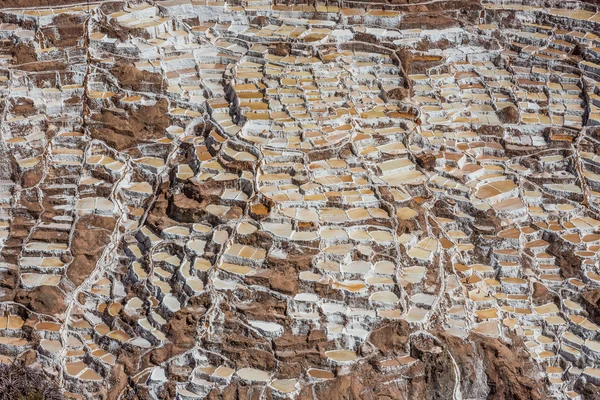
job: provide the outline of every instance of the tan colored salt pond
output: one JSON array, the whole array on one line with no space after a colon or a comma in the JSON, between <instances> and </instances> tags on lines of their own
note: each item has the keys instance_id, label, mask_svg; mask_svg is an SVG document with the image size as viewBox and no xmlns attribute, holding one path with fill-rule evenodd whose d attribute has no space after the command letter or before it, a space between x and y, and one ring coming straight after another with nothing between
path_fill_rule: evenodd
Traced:
<instances>
[{"instance_id":1,"label":"tan colored salt pond","mask_svg":"<svg viewBox=\"0 0 600 400\"><path fill-rule=\"evenodd\" d=\"M0 345L6 345L11 346L22 347L28 345L29 342L25 339L24 338L8 337L0 337Z\"/></svg>"},{"instance_id":2,"label":"tan colored salt pond","mask_svg":"<svg viewBox=\"0 0 600 400\"><path fill-rule=\"evenodd\" d=\"M234 274L243 275L251 275L255 273L254 269L246 266L223 262L219 266L219 268L223 270Z\"/></svg>"},{"instance_id":3,"label":"tan colored salt pond","mask_svg":"<svg viewBox=\"0 0 600 400\"><path fill-rule=\"evenodd\" d=\"M357 355L354 351L346 350L331 350L333 351L329 351L325 352L325 355L330 359L336 362L338 362L342 363L355 361L357 359Z\"/></svg>"},{"instance_id":4,"label":"tan colored salt pond","mask_svg":"<svg viewBox=\"0 0 600 400\"><path fill-rule=\"evenodd\" d=\"M310 368L307 372L309 376L310 376L317 379L323 379L327 380L336 378L335 377L335 376L332 372L325 370L320 369Z\"/></svg>"},{"instance_id":5,"label":"tan colored salt pond","mask_svg":"<svg viewBox=\"0 0 600 400\"><path fill-rule=\"evenodd\" d=\"M402 317L402 313L400 309L385 310L381 309L377 311L377 315L382 318L385 318L395 320L399 319Z\"/></svg>"},{"instance_id":6,"label":"tan colored salt pond","mask_svg":"<svg viewBox=\"0 0 600 400\"><path fill-rule=\"evenodd\" d=\"M173 226L163 229L163 233L171 235L181 236L185 236L189 235L190 231L190 229L184 226Z\"/></svg>"},{"instance_id":7,"label":"tan colored salt pond","mask_svg":"<svg viewBox=\"0 0 600 400\"><path fill-rule=\"evenodd\" d=\"M201 233L207 233L211 231L211 227L210 226L198 223L196 223L192 225L192 229L196 232Z\"/></svg>"},{"instance_id":8,"label":"tan colored salt pond","mask_svg":"<svg viewBox=\"0 0 600 400\"><path fill-rule=\"evenodd\" d=\"M418 215L418 212L411 208L407 207L403 207L398 209L396 214L399 219L402 220L408 220L413 218Z\"/></svg>"},{"instance_id":9,"label":"tan colored salt pond","mask_svg":"<svg viewBox=\"0 0 600 400\"><path fill-rule=\"evenodd\" d=\"M187 242L186 247L191 250L191 251L197 255L203 255L204 253L205 248L206 244L206 241L198 239L194 239Z\"/></svg>"},{"instance_id":10,"label":"tan colored salt pond","mask_svg":"<svg viewBox=\"0 0 600 400\"><path fill-rule=\"evenodd\" d=\"M213 376L221 378L228 378L236 371L232 369L227 367L221 366L217 367L212 374Z\"/></svg>"},{"instance_id":11,"label":"tan colored salt pond","mask_svg":"<svg viewBox=\"0 0 600 400\"><path fill-rule=\"evenodd\" d=\"M46 351L49 353L54 354L58 353L62 348L60 341L54 340L42 339L40 342L40 346Z\"/></svg>"},{"instance_id":12,"label":"tan colored salt pond","mask_svg":"<svg viewBox=\"0 0 600 400\"><path fill-rule=\"evenodd\" d=\"M374 302L387 303L394 303L398 301L399 300L397 296L397 295L390 291L379 291L381 292L377 292L373 293L370 297L370 300Z\"/></svg>"},{"instance_id":13,"label":"tan colored salt pond","mask_svg":"<svg viewBox=\"0 0 600 400\"><path fill-rule=\"evenodd\" d=\"M416 266L412 267L404 268L403 273L403 279L410 283L417 283L421 281L425 275L426 269L425 267Z\"/></svg>"},{"instance_id":14,"label":"tan colored salt pond","mask_svg":"<svg viewBox=\"0 0 600 400\"><path fill-rule=\"evenodd\" d=\"M152 187L149 183L145 182L134 182L127 186L126 189L133 192L145 194L149 194L152 193Z\"/></svg>"},{"instance_id":15,"label":"tan colored salt pond","mask_svg":"<svg viewBox=\"0 0 600 400\"><path fill-rule=\"evenodd\" d=\"M409 257L410 257L422 260L428 260L430 259L432 254L430 251L423 249L419 247L411 247L407 253Z\"/></svg>"},{"instance_id":16,"label":"tan colored salt pond","mask_svg":"<svg viewBox=\"0 0 600 400\"><path fill-rule=\"evenodd\" d=\"M411 307L408 312L405 318L407 322L422 322L425 318L427 314L427 310L417 307Z\"/></svg>"},{"instance_id":17,"label":"tan colored salt pond","mask_svg":"<svg viewBox=\"0 0 600 400\"><path fill-rule=\"evenodd\" d=\"M270 376L268 372L252 368L243 368L237 371L237 375L242 379L250 381L265 382L269 380Z\"/></svg>"},{"instance_id":18,"label":"tan colored salt pond","mask_svg":"<svg viewBox=\"0 0 600 400\"><path fill-rule=\"evenodd\" d=\"M254 233L257 229L253 224L246 222L242 222L237 228L236 230L238 234L242 235L246 235Z\"/></svg>"},{"instance_id":19,"label":"tan colored salt pond","mask_svg":"<svg viewBox=\"0 0 600 400\"><path fill-rule=\"evenodd\" d=\"M299 386L298 385L298 381L295 379L276 379L271 382L269 386L283 393L292 393L298 390Z\"/></svg>"},{"instance_id":20,"label":"tan colored salt pond","mask_svg":"<svg viewBox=\"0 0 600 400\"><path fill-rule=\"evenodd\" d=\"M490 321L486 322L483 322L479 324L477 324L473 330L473 331L484 335L491 336L498 336L500 333L498 323L494 321Z\"/></svg>"},{"instance_id":21,"label":"tan colored salt pond","mask_svg":"<svg viewBox=\"0 0 600 400\"><path fill-rule=\"evenodd\" d=\"M102 378L99 374L89 368L83 372L79 377L79 379L83 380L92 381L100 381L103 379Z\"/></svg>"},{"instance_id":22,"label":"tan colored salt pond","mask_svg":"<svg viewBox=\"0 0 600 400\"><path fill-rule=\"evenodd\" d=\"M30 168L35 166L40 162L40 158L38 157L31 157L33 158L28 158L17 161L20 167L23 168Z\"/></svg>"},{"instance_id":23,"label":"tan colored salt pond","mask_svg":"<svg viewBox=\"0 0 600 400\"><path fill-rule=\"evenodd\" d=\"M160 158L152 157L144 157L133 160L143 165L151 166L156 168L160 168L164 166L164 160Z\"/></svg>"},{"instance_id":24,"label":"tan colored salt pond","mask_svg":"<svg viewBox=\"0 0 600 400\"><path fill-rule=\"evenodd\" d=\"M365 280L365 284L372 285L394 285L395 283L393 279L389 277L373 276L369 277Z\"/></svg>"},{"instance_id":25,"label":"tan colored salt pond","mask_svg":"<svg viewBox=\"0 0 600 400\"><path fill-rule=\"evenodd\" d=\"M130 338L130 336L128 334L121 330L118 330L110 332L106 335L111 338L112 338L121 342L125 342L129 340Z\"/></svg>"},{"instance_id":26,"label":"tan colored salt pond","mask_svg":"<svg viewBox=\"0 0 600 400\"><path fill-rule=\"evenodd\" d=\"M341 289L354 293L361 292L366 290L366 285L361 281L344 281L342 282L334 282L332 283L332 287L336 289Z\"/></svg>"}]
</instances>

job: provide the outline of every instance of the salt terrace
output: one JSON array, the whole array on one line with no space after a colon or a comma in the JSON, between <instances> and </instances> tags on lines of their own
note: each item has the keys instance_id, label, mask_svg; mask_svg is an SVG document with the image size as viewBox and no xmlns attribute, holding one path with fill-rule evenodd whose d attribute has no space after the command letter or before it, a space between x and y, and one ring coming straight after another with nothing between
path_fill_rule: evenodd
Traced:
<instances>
[{"instance_id":1,"label":"salt terrace","mask_svg":"<svg viewBox=\"0 0 600 400\"><path fill-rule=\"evenodd\" d=\"M93 1L87 4L0 10L0 362L23 360L58 381L67 399L505 399L579 399L600 397L600 80L600 8L581 1L496 0L287 2L267 0L144 0L135 1Z\"/></svg>"}]
</instances>

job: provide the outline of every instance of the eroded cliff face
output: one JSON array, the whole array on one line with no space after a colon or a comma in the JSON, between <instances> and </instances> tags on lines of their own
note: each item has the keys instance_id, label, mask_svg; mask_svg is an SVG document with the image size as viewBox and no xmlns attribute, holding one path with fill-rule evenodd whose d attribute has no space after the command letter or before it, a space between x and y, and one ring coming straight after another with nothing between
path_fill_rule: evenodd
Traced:
<instances>
[{"instance_id":1,"label":"eroded cliff face","mask_svg":"<svg viewBox=\"0 0 600 400\"><path fill-rule=\"evenodd\" d=\"M592 2L410 1L366 2L196 1L51 1L7 2L0 6L0 363L23 362L56 380L68 399L238 399L426 400L519 399L527 400L600 398L600 273L599 269L600 103L600 14Z\"/></svg>"}]
</instances>

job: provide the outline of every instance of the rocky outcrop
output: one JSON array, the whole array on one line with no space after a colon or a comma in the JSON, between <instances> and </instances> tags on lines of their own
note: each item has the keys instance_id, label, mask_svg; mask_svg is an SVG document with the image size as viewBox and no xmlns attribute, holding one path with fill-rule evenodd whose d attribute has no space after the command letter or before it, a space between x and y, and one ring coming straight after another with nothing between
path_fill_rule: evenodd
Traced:
<instances>
[{"instance_id":1,"label":"rocky outcrop","mask_svg":"<svg viewBox=\"0 0 600 400\"><path fill-rule=\"evenodd\" d=\"M75 226L74 233L71 240L71 251L73 258L67 270L67 277L78 287L87 278L95 268L103 252L110 241L116 223L115 218L92 215L81 217Z\"/></svg>"},{"instance_id":2,"label":"rocky outcrop","mask_svg":"<svg viewBox=\"0 0 600 400\"><path fill-rule=\"evenodd\" d=\"M131 149L140 144L164 136L166 128L169 126L170 120L168 113L168 101L165 99L161 99L155 105L149 106L142 105L138 110L133 109L125 114L111 110L105 110L99 114L95 114L92 119L93 124L90 130L91 136L104 141L115 150L120 151Z\"/></svg>"},{"instance_id":3,"label":"rocky outcrop","mask_svg":"<svg viewBox=\"0 0 600 400\"><path fill-rule=\"evenodd\" d=\"M65 312L67 308L65 301L65 294L59 287L44 286L40 286L30 290L22 289L18 291L15 297L15 302L19 303L23 305L34 312L53 315L59 315Z\"/></svg>"}]
</instances>

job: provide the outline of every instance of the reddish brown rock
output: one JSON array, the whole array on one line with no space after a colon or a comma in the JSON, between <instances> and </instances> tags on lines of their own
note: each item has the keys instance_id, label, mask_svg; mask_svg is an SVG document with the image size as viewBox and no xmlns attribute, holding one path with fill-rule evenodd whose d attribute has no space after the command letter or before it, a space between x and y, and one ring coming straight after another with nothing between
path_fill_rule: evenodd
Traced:
<instances>
[{"instance_id":1,"label":"reddish brown rock","mask_svg":"<svg viewBox=\"0 0 600 400\"><path fill-rule=\"evenodd\" d=\"M425 169L431 171L435 168L436 164L436 158L433 154L427 153L423 153L425 154L420 154L416 156L416 161L417 163L420 167Z\"/></svg>"},{"instance_id":2,"label":"reddish brown rock","mask_svg":"<svg viewBox=\"0 0 600 400\"><path fill-rule=\"evenodd\" d=\"M65 293L57 287L51 286L40 286L30 290L24 289L17 291L15 301L27 307L35 312L56 315L60 314L66 311L67 307L65 303Z\"/></svg>"},{"instance_id":3,"label":"reddish brown rock","mask_svg":"<svg viewBox=\"0 0 600 400\"><path fill-rule=\"evenodd\" d=\"M553 302L554 303L559 304L559 300L558 296L554 293L550 292L547 287L538 282L534 282L533 285L534 292L533 290L532 298L536 306L542 305Z\"/></svg>"},{"instance_id":4,"label":"reddish brown rock","mask_svg":"<svg viewBox=\"0 0 600 400\"><path fill-rule=\"evenodd\" d=\"M71 243L71 251L74 257L67 270L67 275L76 286L80 285L90 274L95 268L98 261L110 239L116 220L111 217L105 217L94 215L88 215L80 218L75 226L75 228Z\"/></svg>"},{"instance_id":5,"label":"reddish brown rock","mask_svg":"<svg viewBox=\"0 0 600 400\"><path fill-rule=\"evenodd\" d=\"M543 382L533 375L539 370L534 364L522 345L518 343L508 345L497 339L479 335L471 334L466 342L458 338L445 335L443 339L454 357L461 373L461 390L464 398L477 398L482 395L487 398L497 400L505 399L538 400L546 398ZM512 340L518 340L516 336ZM480 374L483 369L484 375Z\"/></svg>"},{"instance_id":6,"label":"reddish brown rock","mask_svg":"<svg viewBox=\"0 0 600 400\"><path fill-rule=\"evenodd\" d=\"M520 120L520 115L518 110L513 106L509 106L504 108L498 112L498 117L502 124L517 124Z\"/></svg>"},{"instance_id":7,"label":"reddish brown rock","mask_svg":"<svg viewBox=\"0 0 600 400\"><path fill-rule=\"evenodd\" d=\"M161 92L164 85L163 78L160 74L146 71L142 71L138 69L133 65L117 65L109 71L119 80L119 82L123 88L138 91L143 91L159 93Z\"/></svg>"},{"instance_id":8,"label":"reddish brown rock","mask_svg":"<svg viewBox=\"0 0 600 400\"><path fill-rule=\"evenodd\" d=\"M269 281L271 289L290 295L295 295L298 289L298 282L297 275L281 274L283 275L276 275L271 277Z\"/></svg>"},{"instance_id":9,"label":"reddish brown rock","mask_svg":"<svg viewBox=\"0 0 600 400\"><path fill-rule=\"evenodd\" d=\"M184 309L177 311L165 326L164 331L167 336L172 342L177 344L178 347L187 348L192 348L195 343L195 339L197 335L198 323L199 319L202 315L204 311L197 309Z\"/></svg>"},{"instance_id":10,"label":"reddish brown rock","mask_svg":"<svg viewBox=\"0 0 600 400\"><path fill-rule=\"evenodd\" d=\"M164 137L166 128L170 125L170 119L168 115L168 103L166 99L161 99L152 106L141 106L136 110L130 110L128 115L121 115L105 109L98 113L91 115L95 123L91 130L91 134L93 138L105 141L110 146L119 151L127 150L134 146L143 142Z\"/></svg>"},{"instance_id":11,"label":"reddish brown rock","mask_svg":"<svg viewBox=\"0 0 600 400\"><path fill-rule=\"evenodd\" d=\"M16 64L24 64L29 63L37 61L36 60L35 50L33 46L24 43L20 43L13 48L13 57Z\"/></svg>"}]
</instances>

